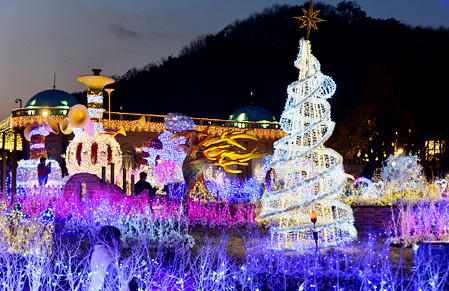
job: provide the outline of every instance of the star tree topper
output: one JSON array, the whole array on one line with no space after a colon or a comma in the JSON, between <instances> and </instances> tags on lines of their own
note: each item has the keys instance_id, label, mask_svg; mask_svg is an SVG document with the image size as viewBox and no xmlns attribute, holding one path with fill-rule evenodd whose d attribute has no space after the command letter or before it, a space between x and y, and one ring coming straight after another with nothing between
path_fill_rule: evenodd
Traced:
<instances>
[{"instance_id":1,"label":"star tree topper","mask_svg":"<svg viewBox=\"0 0 449 291\"><path fill-rule=\"evenodd\" d=\"M318 28L316 24L318 22L324 22L326 21L317 17L317 16L320 11L321 10L313 11L313 0L311 0L309 10L310 11L306 11L303 7L302 10L304 14L303 16L295 17L293 18L297 19L302 20L302 24L301 24L300 28L303 28L307 26L307 38L308 40L311 28L318 30Z\"/></svg>"}]
</instances>

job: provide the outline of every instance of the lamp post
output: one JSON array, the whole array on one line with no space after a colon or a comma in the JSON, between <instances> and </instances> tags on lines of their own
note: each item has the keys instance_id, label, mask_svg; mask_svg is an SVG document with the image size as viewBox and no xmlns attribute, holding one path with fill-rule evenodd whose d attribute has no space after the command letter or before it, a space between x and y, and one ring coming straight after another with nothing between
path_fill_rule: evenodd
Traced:
<instances>
[{"instance_id":1,"label":"lamp post","mask_svg":"<svg viewBox=\"0 0 449 291\"><path fill-rule=\"evenodd\" d=\"M315 241L316 246L316 250L318 250L318 232L316 230L317 215L313 209L311 211L311 222L312 222L314 226L313 231L313 237Z\"/></svg>"},{"instance_id":2,"label":"lamp post","mask_svg":"<svg viewBox=\"0 0 449 291\"><path fill-rule=\"evenodd\" d=\"M111 92L115 90L112 88L106 88L105 90L108 94L108 99L109 115L108 113L109 117L108 124L109 132L111 132Z\"/></svg>"},{"instance_id":3,"label":"lamp post","mask_svg":"<svg viewBox=\"0 0 449 291\"><path fill-rule=\"evenodd\" d=\"M22 108L22 99L15 99L15 103L20 103L19 107Z\"/></svg>"}]
</instances>

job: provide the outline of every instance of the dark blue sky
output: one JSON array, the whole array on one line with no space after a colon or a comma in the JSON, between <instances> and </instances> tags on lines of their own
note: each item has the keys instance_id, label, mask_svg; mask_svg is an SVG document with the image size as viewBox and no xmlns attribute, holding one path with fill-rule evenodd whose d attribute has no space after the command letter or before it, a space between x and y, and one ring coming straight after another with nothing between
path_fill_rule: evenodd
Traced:
<instances>
[{"instance_id":1,"label":"dark blue sky","mask_svg":"<svg viewBox=\"0 0 449 291\"><path fill-rule=\"evenodd\" d=\"M217 32L236 19L243 19L252 14L274 4L284 4L299 5L306 1L246 0L192 0L188 1L172 0L145 1L99 0L68 1L48 0L35 1L29 0L1 0L0 5L0 84L2 91L0 98L3 105L0 109L0 119L5 118L16 105L13 100L20 98L25 102L35 94L43 90L52 88L54 71L56 71L56 87L69 92L85 90L85 86L76 80L77 75L90 74L92 68L101 68L104 75L121 75L134 66L139 68L153 61L157 62L163 57L178 54L179 50L200 34ZM394 18L405 24L427 26L449 26L449 0L356 0L368 16L376 18ZM324 0L320 2L335 5L341 1Z\"/></svg>"}]
</instances>

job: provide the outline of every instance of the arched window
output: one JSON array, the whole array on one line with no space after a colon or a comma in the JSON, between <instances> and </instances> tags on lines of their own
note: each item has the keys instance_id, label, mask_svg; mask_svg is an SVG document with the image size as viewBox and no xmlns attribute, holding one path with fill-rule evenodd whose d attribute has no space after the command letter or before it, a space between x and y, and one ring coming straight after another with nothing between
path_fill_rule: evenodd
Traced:
<instances>
[{"instance_id":1,"label":"arched window","mask_svg":"<svg viewBox=\"0 0 449 291\"><path fill-rule=\"evenodd\" d=\"M134 149L133 145L125 144L121 146L122 156L122 168L126 170L129 173L131 169L135 169L137 164L136 165L136 161Z\"/></svg>"}]
</instances>

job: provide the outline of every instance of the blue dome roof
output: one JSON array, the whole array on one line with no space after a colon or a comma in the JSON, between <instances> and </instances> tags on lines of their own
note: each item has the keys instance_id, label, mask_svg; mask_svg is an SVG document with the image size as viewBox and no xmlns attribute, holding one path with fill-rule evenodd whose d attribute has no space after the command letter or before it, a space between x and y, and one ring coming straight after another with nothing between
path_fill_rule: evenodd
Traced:
<instances>
[{"instance_id":1,"label":"blue dome roof","mask_svg":"<svg viewBox=\"0 0 449 291\"><path fill-rule=\"evenodd\" d=\"M265 122L277 122L275 118L272 113L271 113L267 110L261 107L257 106L251 106L253 105L241 108L236 111L231 115L230 114L229 120L240 121L244 121Z\"/></svg>"},{"instance_id":2,"label":"blue dome roof","mask_svg":"<svg viewBox=\"0 0 449 291\"><path fill-rule=\"evenodd\" d=\"M36 94L26 103L25 108L51 107L65 108L69 108L79 103L72 95L64 91L55 89L49 89L51 90L46 90Z\"/></svg>"}]
</instances>

